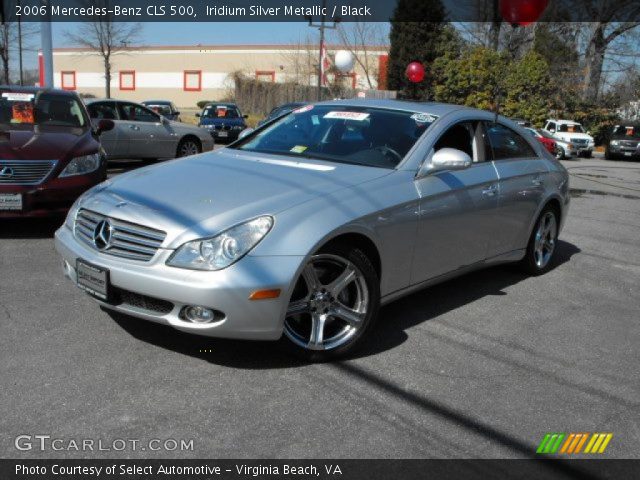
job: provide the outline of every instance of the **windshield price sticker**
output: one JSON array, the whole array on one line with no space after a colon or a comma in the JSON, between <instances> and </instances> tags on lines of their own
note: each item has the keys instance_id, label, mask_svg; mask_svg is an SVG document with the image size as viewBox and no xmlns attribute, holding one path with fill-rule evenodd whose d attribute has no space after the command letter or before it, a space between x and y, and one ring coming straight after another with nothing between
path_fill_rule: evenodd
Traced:
<instances>
[{"instance_id":1,"label":"windshield price sticker","mask_svg":"<svg viewBox=\"0 0 640 480\"><path fill-rule=\"evenodd\" d=\"M10 101L28 102L32 101L35 95L31 93L9 92L2 93L2 97Z\"/></svg>"},{"instance_id":2,"label":"windshield price sticker","mask_svg":"<svg viewBox=\"0 0 640 480\"><path fill-rule=\"evenodd\" d=\"M339 111L332 111L328 113L322 118L329 119L339 119L348 120L363 121L369 118L370 114L368 113L359 112Z\"/></svg>"},{"instance_id":3,"label":"windshield price sticker","mask_svg":"<svg viewBox=\"0 0 640 480\"><path fill-rule=\"evenodd\" d=\"M415 122L420 123L430 123L434 122L436 118L433 116L429 114L423 113L416 113L411 116L411 117Z\"/></svg>"},{"instance_id":4,"label":"windshield price sticker","mask_svg":"<svg viewBox=\"0 0 640 480\"><path fill-rule=\"evenodd\" d=\"M307 105L302 107L301 107L293 111L294 114L297 114L306 112L312 110L314 106L312 105Z\"/></svg>"}]
</instances>

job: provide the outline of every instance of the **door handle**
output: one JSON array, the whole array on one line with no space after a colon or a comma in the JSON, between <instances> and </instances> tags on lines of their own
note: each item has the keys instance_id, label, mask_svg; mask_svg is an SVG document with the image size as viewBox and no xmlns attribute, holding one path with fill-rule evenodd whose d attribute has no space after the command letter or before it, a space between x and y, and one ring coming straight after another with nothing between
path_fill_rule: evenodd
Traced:
<instances>
[{"instance_id":1,"label":"door handle","mask_svg":"<svg viewBox=\"0 0 640 480\"><path fill-rule=\"evenodd\" d=\"M128 127L132 130L140 131L140 127L136 125L131 125Z\"/></svg>"},{"instance_id":2,"label":"door handle","mask_svg":"<svg viewBox=\"0 0 640 480\"><path fill-rule=\"evenodd\" d=\"M497 186L495 185L491 185L486 187L482 190L482 195L492 197L490 196L495 196L497 192Z\"/></svg>"}]
</instances>

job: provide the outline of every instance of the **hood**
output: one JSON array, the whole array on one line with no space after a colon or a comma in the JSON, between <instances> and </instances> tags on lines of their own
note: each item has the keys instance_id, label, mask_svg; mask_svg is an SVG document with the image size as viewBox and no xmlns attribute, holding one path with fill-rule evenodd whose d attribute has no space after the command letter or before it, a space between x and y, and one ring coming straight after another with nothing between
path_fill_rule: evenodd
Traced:
<instances>
[{"instance_id":1,"label":"hood","mask_svg":"<svg viewBox=\"0 0 640 480\"><path fill-rule=\"evenodd\" d=\"M36 130L7 130L0 132L0 158L7 160L22 160L63 159L71 156L75 156L97 152L98 144L86 130L44 131L36 128Z\"/></svg>"},{"instance_id":2,"label":"hood","mask_svg":"<svg viewBox=\"0 0 640 480\"><path fill-rule=\"evenodd\" d=\"M163 248L175 248L189 240L211 236L236 224L264 214L274 215L319 196L332 195L339 191L388 174L393 170L304 159L239 151L225 148L219 150L143 168L114 178L84 199L81 206L117 218L163 230L168 233Z\"/></svg>"},{"instance_id":3,"label":"hood","mask_svg":"<svg viewBox=\"0 0 640 480\"><path fill-rule=\"evenodd\" d=\"M593 137L585 133L581 133L575 132L576 133L568 132L556 132L556 134L554 135L561 137L561 138L570 140L571 139L580 139L584 140L593 141Z\"/></svg>"},{"instance_id":4,"label":"hood","mask_svg":"<svg viewBox=\"0 0 640 480\"><path fill-rule=\"evenodd\" d=\"M224 118L200 117L200 125L227 125L231 126L238 125L245 125L244 118L240 117L241 118Z\"/></svg>"}]
</instances>

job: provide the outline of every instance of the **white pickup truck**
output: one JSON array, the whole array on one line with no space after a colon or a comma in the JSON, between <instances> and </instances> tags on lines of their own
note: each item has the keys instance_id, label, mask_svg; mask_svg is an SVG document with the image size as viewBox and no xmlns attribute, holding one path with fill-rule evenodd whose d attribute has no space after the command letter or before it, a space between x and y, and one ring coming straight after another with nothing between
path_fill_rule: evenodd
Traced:
<instances>
[{"instance_id":1,"label":"white pickup truck","mask_svg":"<svg viewBox=\"0 0 640 480\"><path fill-rule=\"evenodd\" d=\"M555 137L566 142L569 142L574 145L579 156L591 157L595 144L593 137L587 133L580 123L571 120L549 119L544 126L544 130Z\"/></svg>"}]
</instances>

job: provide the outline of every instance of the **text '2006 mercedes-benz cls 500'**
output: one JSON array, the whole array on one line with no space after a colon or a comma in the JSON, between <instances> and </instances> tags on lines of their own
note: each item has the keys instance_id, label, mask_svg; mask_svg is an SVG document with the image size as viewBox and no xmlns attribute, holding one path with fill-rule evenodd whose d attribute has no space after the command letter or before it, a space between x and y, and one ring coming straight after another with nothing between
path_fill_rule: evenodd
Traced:
<instances>
[{"instance_id":1,"label":"text '2006 mercedes-benz cls 500'","mask_svg":"<svg viewBox=\"0 0 640 480\"><path fill-rule=\"evenodd\" d=\"M315 361L352 353L372 330L380 305L425 286L480 267L507 262L519 262L530 274L542 274L551 267L557 238L567 214L569 201L567 172L542 145L509 120L484 111L444 104L350 99L304 106L245 135L227 148L136 170L100 184L77 200L56 235L56 247L64 258L65 274L107 308L190 332L217 337L282 341L299 354Z\"/></svg>"}]
</instances>

